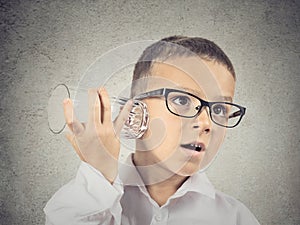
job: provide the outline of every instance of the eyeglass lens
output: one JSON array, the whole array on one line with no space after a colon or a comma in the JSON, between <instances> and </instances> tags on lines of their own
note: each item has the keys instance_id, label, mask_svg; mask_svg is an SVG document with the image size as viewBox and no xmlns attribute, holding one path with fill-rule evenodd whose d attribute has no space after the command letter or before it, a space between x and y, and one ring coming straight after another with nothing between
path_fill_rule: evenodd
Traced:
<instances>
[{"instance_id":1,"label":"eyeglass lens","mask_svg":"<svg viewBox=\"0 0 300 225\"><path fill-rule=\"evenodd\" d=\"M196 116L199 112L199 108L201 107L201 102L195 97L186 93L179 92L170 92L167 96L167 105L170 111L175 114L181 116L188 117L192 117ZM229 103L217 102L210 105L210 115L212 120L217 124L222 126L231 127L236 125L240 120L241 115L240 108L236 106Z\"/></svg>"}]
</instances>

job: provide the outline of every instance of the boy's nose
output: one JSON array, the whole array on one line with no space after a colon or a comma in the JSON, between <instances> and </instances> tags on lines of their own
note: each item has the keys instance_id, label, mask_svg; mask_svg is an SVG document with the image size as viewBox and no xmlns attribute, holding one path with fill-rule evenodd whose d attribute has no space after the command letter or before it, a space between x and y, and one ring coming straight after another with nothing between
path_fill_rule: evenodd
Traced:
<instances>
[{"instance_id":1,"label":"boy's nose","mask_svg":"<svg viewBox=\"0 0 300 225\"><path fill-rule=\"evenodd\" d=\"M211 124L212 122L210 118L208 109L209 108L206 107L202 108L200 113L194 118L193 127L194 129L198 129L201 134L204 133L210 133L211 129Z\"/></svg>"}]
</instances>

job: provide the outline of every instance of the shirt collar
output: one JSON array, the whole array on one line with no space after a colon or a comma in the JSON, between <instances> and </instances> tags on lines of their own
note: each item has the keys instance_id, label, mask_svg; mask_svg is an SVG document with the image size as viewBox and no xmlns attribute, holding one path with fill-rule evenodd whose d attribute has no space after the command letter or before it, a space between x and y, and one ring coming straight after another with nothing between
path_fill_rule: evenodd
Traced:
<instances>
[{"instance_id":1,"label":"shirt collar","mask_svg":"<svg viewBox=\"0 0 300 225\"><path fill-rule=\"evenodd\" d=\"M133 154L130 154L127 158L125 162L126 163L123 163L119 164L119 176L122 181L124 186L144 186L144 183L137 170L132 160Z\"/></svg>"},{"instance_id":2,"label":"shirt collar","mask_svg":"<svg viewBox=\"0 0 300 225\"><path fill-rule=\"evenodd\" d=\"M174 195L174 197L179 196L181 196L187 193L188 192L194 192L196 193L205 195L213 199L215 199L215 191L214 187L209 180L205 173L206 172L198 172L188 178L185 182L178 190Z\"/></svg>"},{"instance_id":3,"label":"shirt collar","mask_svg":"<svg viewBox=\"0 0 300 225\"><path fill-rule=\"evenodd\" d=\"M196 193L205 195L213 199L215 198L215 190L213 186L204 172L197 172L186 180L184 183L171 198L174 198L182 196L188 192L194 192ZM125 162L119 165L119 174L120 178L122 181L124 186L137 186L143 191L145 191L145 187L144 183L137 170L134 164L133 163L132 158L133 154L130 154Z\"/></svg>"}]
</instances>

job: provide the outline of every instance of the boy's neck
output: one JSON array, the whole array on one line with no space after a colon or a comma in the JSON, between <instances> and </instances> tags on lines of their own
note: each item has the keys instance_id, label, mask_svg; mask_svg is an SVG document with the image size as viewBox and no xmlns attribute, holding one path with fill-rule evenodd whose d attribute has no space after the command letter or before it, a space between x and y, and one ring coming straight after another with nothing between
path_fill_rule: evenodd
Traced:
<instances>
[{"instance_id":1,"label":"boy's neck","mask_svg":"<svg viewBox=\"0 0 300 225\"><path fill-rule=\"evenodd\" d=\"M149 166L148 168L152 168L150 169L145 169L145 167L138 167L140 166L139 161L134 156L136 155L133 155L132 159L134 164L146 187L149 194L154 201L160 206L164 205L167 201L181 186L188 178L188 177L181 176L170 172L166 172L165 169L158 167L160 166L156 167ZM165 177L166 179L159 180L159 177ZM155 176L154 178L153 174L157 175L161 174L161 176Z\"/></svg>"},{"instance_id":2,"label":"boy's neck","mask_svg":"<svg viewBox=\"0 0 300 225\"><path fill-rule=\"evenodd\" d=\"M176 175L174 175L174 176L162 182L150 185L146 185L147 191L148 189L149 194L154 201L160 206L164 205L167 201L180 187L188 178L189 177L184 177Z\"/></svg>"}]
</instances>

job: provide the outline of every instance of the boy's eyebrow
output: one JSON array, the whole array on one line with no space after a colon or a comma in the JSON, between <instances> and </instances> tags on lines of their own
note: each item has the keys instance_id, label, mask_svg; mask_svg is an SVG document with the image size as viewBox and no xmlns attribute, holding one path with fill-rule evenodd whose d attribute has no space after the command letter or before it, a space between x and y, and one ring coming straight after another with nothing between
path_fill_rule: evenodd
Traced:
<instances>
[{"instance_id":1,"label":"boy's eyebrow","mask_svg":"<svg viewBox=\"0 0 300 225\"><path fill-rule=\"evenodd\" d=\"M177 86L176 88L178 88L193 94L199 97L200 96L204 94L202 93L201 95L201 92L197 91L197 90L181 86ZM233 102L233 100L231 96L223 96L219 95L221 96L216 96L215 99L215 101L220 101Z\"/></svg>"},{"instance_id":2,"label":"boy's eyebrow","mask_svg":"<svg viewBox=\"0 0 300 225\"><path fill-rule=\"evenodd\" d=\"M181 89L190 93L195 94L193 95L200 96L204 94L202 93L201 92L194 89L193 89L186 87L180 86L176 86L176 88Z\"/></svg>"},{"instance_id":3,"label":"boy's eyebrow","mask_svg":"<svg viewBox=\"0 0 300 225\"><path fill-rule=\"evenodd\" d=\"M233 102L232 97L228 96L218 96L217 99L222 99L222 101L232 102L232 100Z\"/></svg>"}]
</instances>

